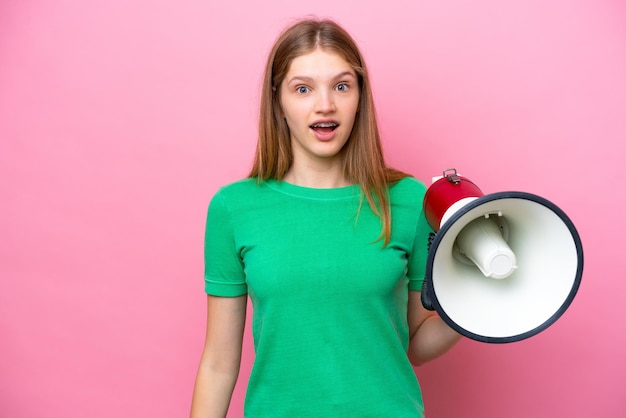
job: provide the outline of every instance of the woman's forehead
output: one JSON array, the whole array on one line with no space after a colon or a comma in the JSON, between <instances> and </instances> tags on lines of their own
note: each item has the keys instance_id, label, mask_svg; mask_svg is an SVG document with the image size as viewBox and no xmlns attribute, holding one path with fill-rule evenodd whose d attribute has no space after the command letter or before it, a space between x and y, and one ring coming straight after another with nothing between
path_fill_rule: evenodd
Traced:
<instances>
[{"instance_id":1,"label":"woman's forehead","mask_svg":"<svg viewBox=\"0 0 626 418\"><path fill-rule=\"evenodd\" d=\"M294 58L290 64L285 80L288 81L295 78L302 79L332 79L352 76L356 76L355 71L349 62L340 54L334 51L330 51L326 49L316 48L315 50L301 55Z\"/></svg>"}]
</instances>

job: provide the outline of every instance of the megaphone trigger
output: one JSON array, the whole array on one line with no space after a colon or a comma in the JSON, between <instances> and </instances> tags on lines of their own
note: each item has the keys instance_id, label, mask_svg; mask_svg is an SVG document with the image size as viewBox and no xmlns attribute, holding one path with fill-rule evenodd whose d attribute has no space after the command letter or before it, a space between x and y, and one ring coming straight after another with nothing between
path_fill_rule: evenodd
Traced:
<instances>
[{"instance_id":1,"label":"megaphone trigger","mask_svg":"<svg viewBox=\"0 0 626 418\"><path fill-rule=\"evenodd\" d=\"M421 295L421 300L422 306L426 309L430 311L435 311L434 303L431 295L432 291L432 288L429 281L425 279L422 286Z\"/></svg>"}]
</instances>

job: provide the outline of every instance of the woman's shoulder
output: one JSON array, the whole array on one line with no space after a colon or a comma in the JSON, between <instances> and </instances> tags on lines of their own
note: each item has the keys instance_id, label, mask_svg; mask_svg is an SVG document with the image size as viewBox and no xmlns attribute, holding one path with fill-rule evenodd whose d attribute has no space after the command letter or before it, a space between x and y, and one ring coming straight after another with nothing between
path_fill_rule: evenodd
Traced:
<instances>
[{"instance_id":1,"label":"woman's shoulder","mask_svg":"<svg viewBox=\"0 0 626 418\"><path fill-rule=\"evenodd\" d=\"M223 200L231 202L239 201L243 199L248 200L253 197L262 189L263 183L255 178L244 178L224 184L217 189L212 198L212 200Z\"/></svg>"},{"instance_id":2,"label":"woman's shoulder","mask_svg":"<svg viewBox=\"0 0 626 418\"><path fill-rule=\"evenodd\" d=\"M214 213L224 211L231 213L239 210L248 211L254 203L260 200L259 192L262 187L262 181L260 184L257 179L249 178L245 178L221 185L214 194L210 197L209 208L209 212Z\"/></svg>"},{"instance_id":3,"label":"woman's shoulder","mask_svg":"<svg viewBox=\"0 0 626 418\"><path fill-rule=\"evenodd\" d=\"M391 194L413 195L417 194L423 196L426 191L426 187L424 183L420 180L412 176L407 176L394 183L389 189Z\"/></svg>"},{"instance_id":4,"label":"woman's shoulder","mask_svg":"<svg viewBox=\"0 0 626 418\"><path fill-rule=\"evenodd\" d=\"M253 190L256 190L262 182L259 181L255 178L243 178L223 185L219 188L216 194L229 194L248 193Z\"/></svg>"},{"instance_id":5,"label":"woman's shoulder","mask_svg":"<svg viewBox=\"0 0 626 418\"><path fill-rule=\"evenodd\" d=\"M421 208L426 191L426 186L422 181L412 176L407 176L398 181L389 188L389 194L391 205L395 207L408 207L414 210L421 210Z\"/></svg>"}]
</instances>

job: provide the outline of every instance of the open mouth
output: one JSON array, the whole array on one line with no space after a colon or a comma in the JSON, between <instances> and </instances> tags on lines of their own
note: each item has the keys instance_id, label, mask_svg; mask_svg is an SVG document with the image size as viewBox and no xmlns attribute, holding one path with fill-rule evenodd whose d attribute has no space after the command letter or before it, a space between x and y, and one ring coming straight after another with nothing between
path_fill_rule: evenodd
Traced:
<instances>
[{"instance_id":1,"label":"open mouth","mask_svg":"<svg viewBox=\"0 0 626 418\"><path fill-rule=\"evenodd\" d=\"M324 133L330 133L334 131L339 125L338 123L334 122L319 122L321 123L317 123L310 125L310 128L317 132Z\"/></svg>"}]
</instances>

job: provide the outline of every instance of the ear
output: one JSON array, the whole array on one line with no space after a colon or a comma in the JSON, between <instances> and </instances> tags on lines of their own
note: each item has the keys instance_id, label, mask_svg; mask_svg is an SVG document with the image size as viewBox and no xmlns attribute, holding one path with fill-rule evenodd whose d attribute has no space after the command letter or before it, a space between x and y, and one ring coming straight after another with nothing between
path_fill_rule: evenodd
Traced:
<instances>
[{"instance_id":1,"label":"ear","mask_svg":"<svg viewBox=\"0 0 626 418\"><path fill-rule=\"evenodd\" d=\"M278 98L274 104L274 112L278 118L283 119L285 119L285 116L282 107L280 103L280 99L279 101Z\"/></svg>"},{"instance_id":2,"label":"ear","mask_svg":"<svg viewBox=\"0 0 626 418\"><path fill-rule=\"evenodd\" d=\"M271 86L274 93L274 111L276 115L280 118L284 119L285 118L284 113L279 95L278 90L275 86Z\"/></svg>"}]
</instances>

